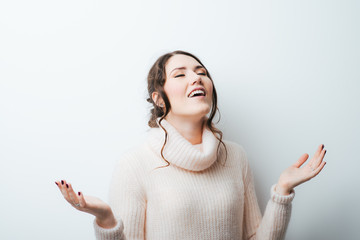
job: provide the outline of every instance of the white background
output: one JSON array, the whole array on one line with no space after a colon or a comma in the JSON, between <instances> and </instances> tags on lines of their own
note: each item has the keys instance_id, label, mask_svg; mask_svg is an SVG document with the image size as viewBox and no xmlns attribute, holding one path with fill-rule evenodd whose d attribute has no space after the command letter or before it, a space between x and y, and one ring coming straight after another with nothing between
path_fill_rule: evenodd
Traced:
<instances>
[{"instance_id":1,"label":"white background","mask_svg":"<svg viewBox=\"0 0 360 240\"><path fill-rule=\"evenodd\" d=\"M0 182L1 186L0 205L0 239L95 239L92 225L93 217L75 210L63 199L53 181L63 179L69 180L77 190L106 199L112 168L123 152L144 138L147 128L149 106L146 100L146 77L151 65L163 53L179 49L191 52L201 59L213 77L218 94L221 119L218 127L223 130L226 139L235 141L244 146L254 173L259 204L263 212L269 197L270 186L276 182L281 172L306 152L312 155L319 144L324 143L328 151L326 157L327 165L316 178L296 188L293 210L286 239L297 240L310 239L359 239L359 176L360 64L360 6L359 1L208 1L89 1L69 0L19 1L13 0L0 2Z\"/></svg>"}]
</instances>

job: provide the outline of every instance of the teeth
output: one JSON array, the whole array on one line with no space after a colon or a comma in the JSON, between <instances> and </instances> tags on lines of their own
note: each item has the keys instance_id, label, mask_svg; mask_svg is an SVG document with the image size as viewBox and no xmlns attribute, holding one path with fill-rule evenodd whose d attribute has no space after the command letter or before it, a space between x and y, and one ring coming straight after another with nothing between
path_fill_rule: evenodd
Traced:
<instances>
[{"instance_id":1,"label":"teeth","mask_svg":"<svg viewBox=\"0 0 360 240\"><path fill-rule=\"evenodd\" d=\"M194 95L199 93L203 95L205 95L205 92L202 90L196 90L192 92L191 93L189 96L189 97L193 97Z\"/></svg>"}]
</instances>

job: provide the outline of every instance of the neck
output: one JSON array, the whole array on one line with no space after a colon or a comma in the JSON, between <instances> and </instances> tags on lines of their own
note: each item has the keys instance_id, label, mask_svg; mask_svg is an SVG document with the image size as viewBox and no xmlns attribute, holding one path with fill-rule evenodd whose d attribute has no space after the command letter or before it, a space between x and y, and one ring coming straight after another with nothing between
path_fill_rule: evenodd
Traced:
<instances>
[{"instance_id":1,"label":"neck","mask_svg":"<svg viewBox=\"0 0 360 240\"><path fill-rule=\"evenodd\" d=\"M203 129L205 121L204 118L198 119L191 119L187 117L174 117L170 115L171 116L167 115L165 119L186 139L193 145L202 143L202 137Z\"/></svg>"}]
</instances>

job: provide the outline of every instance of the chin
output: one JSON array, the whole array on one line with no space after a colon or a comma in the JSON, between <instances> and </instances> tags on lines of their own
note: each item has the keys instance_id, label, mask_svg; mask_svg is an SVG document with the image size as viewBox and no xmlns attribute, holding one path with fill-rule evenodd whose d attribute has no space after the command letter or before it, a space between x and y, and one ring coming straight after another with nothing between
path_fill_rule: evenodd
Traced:
<instances>
[{"instance_id":1,"label":"chin","mask_svg":"<svg viewBox=\"0 0 360 240\"><path fill-rule=\"evenodd\" d=\"M193 107L191 109L187 108L188 109L181 109L184 111L172 112L172 114L188 118L195 118L199 119L203 118L207 118L207 116L210 112L211 108L209 105L205 105L201 106Z\"/></svg>"},{"instance_id":2,"label":"chin","mask_svg":"<svg viewBox=\"0 0 360 240\"><path fill-rule=\"evenodd\" d=\"M192 115L191 113L192 116L197 116L202 118L203 117L207 117L207 114L211 113L210 112L210 108L205 108L203 109L202 109L198 111L194 111Z\"/></svg>"}]
</instances>

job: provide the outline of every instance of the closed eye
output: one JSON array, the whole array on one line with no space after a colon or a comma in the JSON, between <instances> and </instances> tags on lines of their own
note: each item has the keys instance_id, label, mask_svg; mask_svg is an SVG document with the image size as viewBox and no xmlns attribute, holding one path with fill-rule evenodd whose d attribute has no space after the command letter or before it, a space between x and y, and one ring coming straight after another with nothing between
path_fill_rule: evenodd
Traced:
<instances>
[{"instance_id":1,"label":"closed eye","mask_svg":"<svg viewBox=\"0 0 360 240\"><path fill-rule=\"evenodd\" d=\"M175 78L182 76L186 76L184 74L180 74L180 75L175 76Z\"/></svg>"},{"instance_id":2,"label":"closed eye","mask_svg":"<svg viewBox=\"0 0 360 240\"><path fill-rule=\"evenodd\" d=\"M186 76L183 74L179 74L181 75L176 75L175 78L183 76ZM206 73L198 73L198 75L202 75L206 76Z\"/></svg>"}]
</instances>

